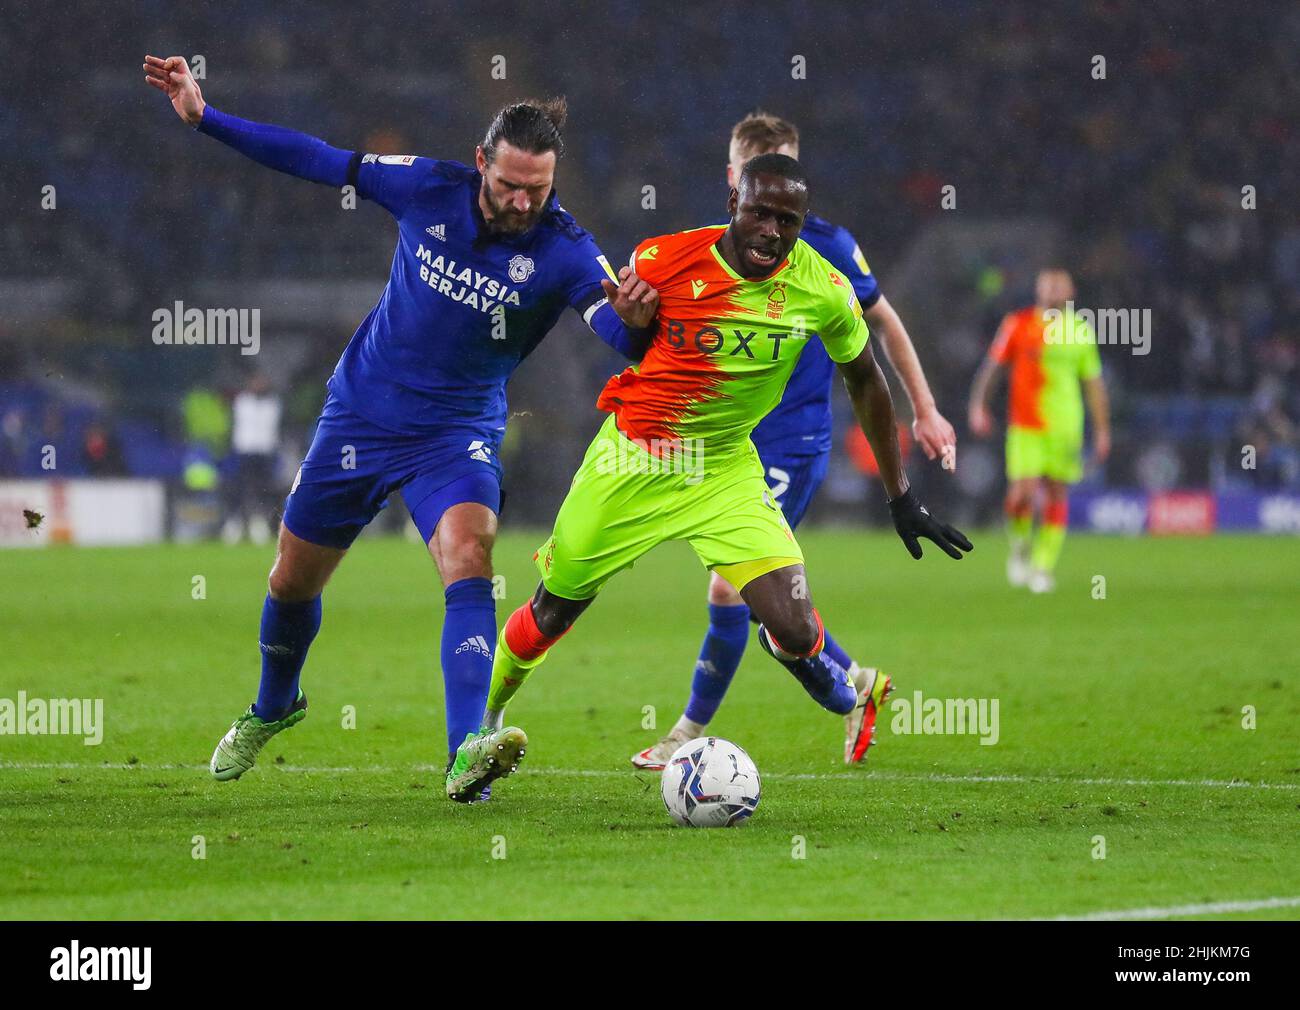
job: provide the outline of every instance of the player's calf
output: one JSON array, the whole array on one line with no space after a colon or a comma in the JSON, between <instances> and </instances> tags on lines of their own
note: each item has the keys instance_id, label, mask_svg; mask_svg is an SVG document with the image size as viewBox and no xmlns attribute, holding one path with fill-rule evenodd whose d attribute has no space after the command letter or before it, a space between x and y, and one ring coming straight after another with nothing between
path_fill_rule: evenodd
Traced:
<instances>
[{"instance_id":1,"label":"player's calf","mask_svg":"<svg viewBox=\"0 0 1300 1010\"><path fill-rule=\"evenodd\" d=\"M823 630L811 602L805 570L803 564L792 564L766 573L753 579L744 586L741 594L759 623L767 628L770 635L782 643L785 650L800 657L810 655L821 649Z\"/></svg>"}]
</instances>

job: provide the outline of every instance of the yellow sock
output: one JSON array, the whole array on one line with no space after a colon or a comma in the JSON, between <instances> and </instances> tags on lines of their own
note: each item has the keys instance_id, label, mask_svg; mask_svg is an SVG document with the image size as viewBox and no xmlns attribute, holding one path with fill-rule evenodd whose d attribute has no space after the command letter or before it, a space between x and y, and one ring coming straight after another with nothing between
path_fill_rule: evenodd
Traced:
<instances>
[{"instance_id":1,"label":"yellow sock","mask_svg":"<svg viewBox=\"0 0 1300 1010\"><path fill-rule=\"evenodd\" d=\"M549 651L526 663L518 659L507 646L504 627L498 638L494 659L488 699L486 724L497 727L501 726L504 709L535 668L544 661Z\"/></svg>"},{"instance_id":2,"label":"yellow sock","mask_svg":"<svg viewBox=\"0 0 1300 1010\"><path fill-rule=\"evenodd\" d=\"M1066 533L1066 525L1046 522L1041 524L1035 537L1031 558L1031 564L1036 569L1047 572L1053 571L1061 553Z\"/></svg>"}]
</instances>

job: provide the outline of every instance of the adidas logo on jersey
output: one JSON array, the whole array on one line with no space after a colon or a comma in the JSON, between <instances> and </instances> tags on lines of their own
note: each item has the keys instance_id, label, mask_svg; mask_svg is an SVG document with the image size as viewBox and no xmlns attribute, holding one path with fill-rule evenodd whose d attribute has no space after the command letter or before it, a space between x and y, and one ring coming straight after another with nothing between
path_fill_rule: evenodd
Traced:
<instances>
[{"instance_id":1,"label":"adidas logo on jersey","mask_svg":"<svg viewBox=\"0 0 1300 1010\"><path fill-rule=\"evenodd\" d=\"M481 635L477 635L464 641L456 648L455 653L458 655L464 652L470 651L475 652L490 658L492 654L489 645Z\"/></svg>"},{"instance_id":2,"label":"adidas logo on jersey","mask_svg":"<svg viewBox=\"0 0 1300 1010\"><path fill-rule=\"evenodd\" d=\"M490 462L491 452L491 447L487 445L481 440L474 440L469 445L466 451L470 453L472 459L485 462Z\"/></svg>"},{"instance_id":3,"label":"adidas logo on jersey","mask_svg":"<svg viewBox=\"0 0 1300 1010\"><path fill-rule=\"evenodd\" d=\"M429 226L426 230L427 234L441 241L446 242L445 224L441 223Z\"/></svg>"}]
</instances>

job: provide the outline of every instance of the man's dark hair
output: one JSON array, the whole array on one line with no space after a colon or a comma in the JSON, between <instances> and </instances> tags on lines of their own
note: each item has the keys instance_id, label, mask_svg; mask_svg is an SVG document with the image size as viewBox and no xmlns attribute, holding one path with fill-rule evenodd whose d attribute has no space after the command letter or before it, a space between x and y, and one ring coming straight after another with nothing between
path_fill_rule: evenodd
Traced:
<instances>
[{"instance_id":1,"label":"man's dark hair","mask_svg":"<svg viewBox=\"0 0 1300 1010\"><path fill-rule=\"evenodd\" d=\"M563 95L544 100L528 100L507 106L498 111L488 128L481 144L486 162L490 164L495 160L498 142L504 141L521 150L535 155L554 150L557 160L563 155L564 145L561 133L567 117L567 103Z\"/></svg>"},{"instance_id":2,"label":"man's dark hair","mask_svg":"<svg viewBox=\"0 0 1300 1010\"><path fill-rule=\"evenodd\" d=\"M800 163L795 159L779 153L765 153L752 158L745 164L738 182L738 189L751 182L756 175L772 175L786 179L808 190L808 179Z\"/></svg>"}]
</instances>

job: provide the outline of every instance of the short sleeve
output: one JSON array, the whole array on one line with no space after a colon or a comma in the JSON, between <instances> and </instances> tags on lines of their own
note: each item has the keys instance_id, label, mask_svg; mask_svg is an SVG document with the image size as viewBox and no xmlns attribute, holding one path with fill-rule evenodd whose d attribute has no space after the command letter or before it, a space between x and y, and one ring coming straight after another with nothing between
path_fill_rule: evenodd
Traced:
<instances>
[{"instance_id":1,"label":"short sleeve","mask_svg":"<svg viewBox=\"0 0 1300 1010\"><path fill-rule=\"evenodd\" d=\"M399 216L422 181L427 179L432 168L437 162L433 159L411 155L377 155L368 153L361 155L356 174L357 193L363 198L378 203L395 216Z\"/></svg>"},{"instance_id":2,"label":"short sleeve","mask_svg":"<svg viewBox=\"0 0 1300 1010\"><path fill-rule=\"evenodd\" d=\"M825 292L825 315L818 333L830 358L837 363L843 363L853 360L861 353L869 338L869 330L862 315L863 311L856 292L846 279L834 270L830 270Z\"/></svg>"},{"instance_id":3,"label":"short sleeve","mask_svg":"<svg viewBox=\"0 0 1300 1010\"><path fill-rule=\"evenodd\" d=\"M661 238L646 238L634 250L628 263L638 277L654 285L654 277L658 267Z\"/></svg>"}]
</instances>

